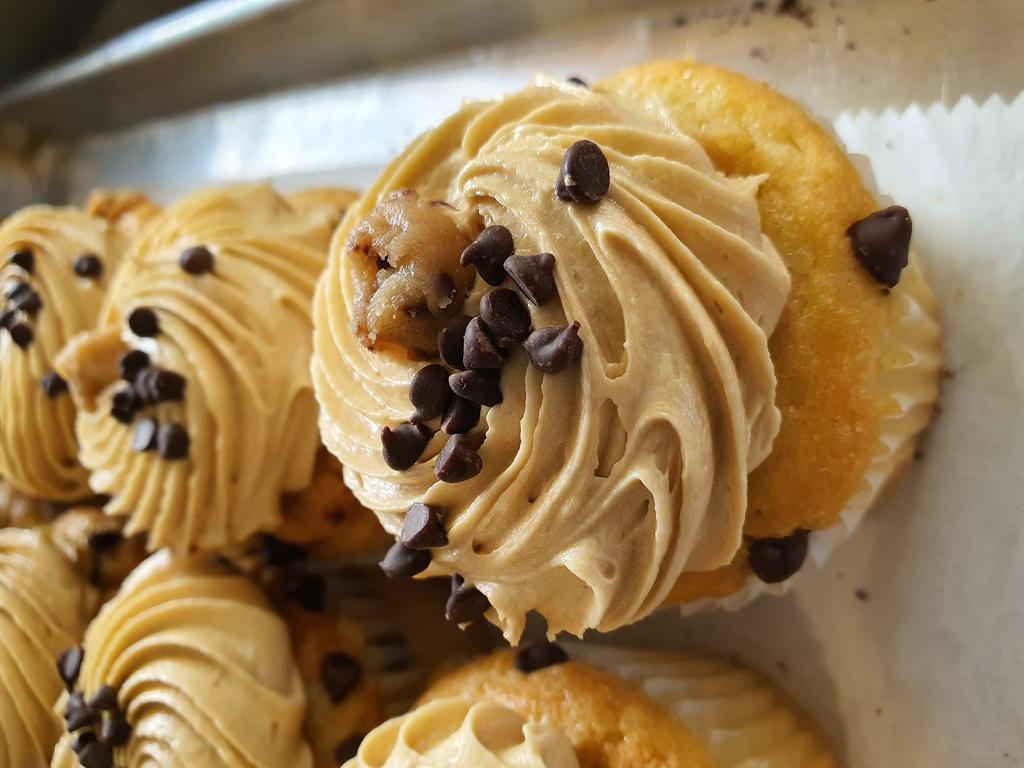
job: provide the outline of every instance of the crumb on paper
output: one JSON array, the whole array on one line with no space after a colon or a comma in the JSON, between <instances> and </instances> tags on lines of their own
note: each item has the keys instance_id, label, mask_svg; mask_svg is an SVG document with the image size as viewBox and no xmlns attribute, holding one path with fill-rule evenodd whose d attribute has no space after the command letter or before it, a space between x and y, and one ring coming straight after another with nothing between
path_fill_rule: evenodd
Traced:
<instances>
[{"instance_id":1,"label":"crumb on paper","mask_svg":"<svg viewBox=\"0 0 1024 768\"><path fill-rule=\"evenodd\" d=\"M845 48L850 51L855 51L857 48L857 44L854 40L846 41Z\"/></svg>"},{"instance_id":2,"label":"crumb on paper","mask_svg":"<svg viewBox=\"0 0 1024 768\"><path fill-rule=\"evenodd\" d=\"M915 448L913 455L913 461L917 462L921 462L924 458L925 454L921 448Z\"/></svg>"},{"instance_id":3,"label":"crumb on paper","mask_svg":"<svg viewBox=\"0 0 1024 768\"><path fill-rule=\"evenodd\" d=\"M788 665L783 661L776 661L776 667L779 672L784 674L788 673L789 669Z\"/></svg>"},{"instance_id":4,"label":"crumb on paper","mask_svg":"<svg viewBox=\"0 0 1024 768\"><path fill-rule=\"evenodd\" d=\"M775 10L776 16L788 16L810 28L814 23L812 10L804 5L802 0L780 0Z\"/></svg>"},{"instance_id":5,"label":"crumb on paper","mask_svg":"<svg viewBox=\"0 0 1024 768\"><path fill-rule=\"evenodd\" d=\"M859 601L863 602L867 602L870 598L870 596L866 589L862 588L855 589L855 596Z\"/></svg>"},{"instance_id":6,"label":"crumb on paper","mask_svg":"<svg viewBox=\"0 0 1024 768\"><path fill-rule=\"evenodd\" d=\"M753 59L763 61L767 61L768 59L767 55L764 49L758 46L755 46L750 49L750 57Z\"/></svg>"},{"instance_id":7,"label":"crumb on paper","mask_svg":"<svg viewBox=\"0 0 1024 768\"><path fill-rule=\"evenodd\" d=\"M688 17L684 14L676 14L672 19L672 25L676 27L685 27L688 22Z\"/></svg>"},{"instance_id":8,"label":"crumb on paper","mask_svg":"<svg viewBox=\"0 0 1024 768\"><path fill-rule=\"evenodd\" d=\"M883 710L880 706L875 709L875 714L876 716L880 716L883 714Z\"/></svg>"}]
</instances>

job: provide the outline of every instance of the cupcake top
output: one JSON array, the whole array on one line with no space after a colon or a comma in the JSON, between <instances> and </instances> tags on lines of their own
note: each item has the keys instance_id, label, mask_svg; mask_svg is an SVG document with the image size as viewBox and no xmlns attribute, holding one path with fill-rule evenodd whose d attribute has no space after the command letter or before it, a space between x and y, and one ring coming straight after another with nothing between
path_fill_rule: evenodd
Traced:
<instances>
[{"instance_id":1,"label":"cupcake top","mask_svg":"<svg viewBox=\"0 0 1024 768\"><path fill-rule=\"evenodd\" d=\"M513 711L494 702L483 701L475 703L467 699L456 697L432 701L404 716L393 719L375 729L364 739L357 756L344 764L346 768L457 768L467 765L476 768L578 768L579 764L571 744L563 734L551 726L527 721Z\"/></svg>"},{"instance_id":2,"label":"cupcake top","mask_svg":"<svg viewBox=\"0 0 1024 768\"><path fill-rule=\"evenodd\" d=\"M402 531L410 507L422 502L447 543L435 535L428 558L406 552L399 573L458 574L457 594L473 589L474 614L493 606L489 616L514 641L532 608L545 615L551 631L609 630L642 618L660 603L681 573L726 565L740 544L748 473L767 455L779 426L773 366L766 343L786 300L790 281L781 261L761 231L756 199L759 179L728 179L717 172L703 149L660 116L572 85L542 82L498 101L468 105L402 153L342 221L315 301L314 370L324 443L343 462L350 487L394 535Z\"/></svg>"},{"instance_id":3,"label":"cupcake top","mask_svg":"<svg viewBox=\"0 0 1024 768\"><path fill-rule=\"evenodd\" d=\"M311 767L311 753L301 731L306 699L291 651L287 628L251 580L197 558L175 560L165 551L152 556L128 577L117 596L104 606L85 634L81 669L69 686L73 692L62 701L72 733L63 735L51 762L55 768L77 768L81 764L113 764L121 768L145 766L230 766L234 768Z\"/></svg>"},{"instance_id":4,"label":"cupcake top","mask_svg":"<svg viewBox=\"0 0 1024 768\"><path fill-rule=\"evenodd\" d=\"M97 598L94 592L76 573L71 566L41 530L0 529L0 766L45 766L63 727L53 707L63 687L55 661L61 653L80 641Z\"/></svg>"},{"instance_id":5,"label":"cupcake top","mask_svg":"<svg viewBox=\"0 0 1024 768\"><path fill-rule=\"evenodd\" d=\"M93 490L111 496L106 512L129 517L125 533L147 532L151 549L167 546L179 551L222 547L279 524L281 492L302 490L310 482L317 445L316 408L308 373L310 349L310 301L315 281L324 264L331 218L318 206L303 206L301 213L268 185L221 188L194 193L174 204L153 221L127 257L94 330L72 340L58 362L79 407L78 426L82 462L90 471Z\"/></svg>"},{"instance_id":6,"label":"cupcake top","mask_svg":"<svg viewBox=\"0 0 1024 768\"><path fill-rule=\"evenodd\" d=\"M102 302L141 209L150 208L140 196L122 194L123 204L117 207L96 207L111 202L114 195L95 196L89 212L74 208L30 207L20 211L0 224L0 288L3 298L0 341L0 476L20 491L47 500L72 501L89 494L87 472L79 463L74 427L75 410L64 380L55 370L54 358L71 337L94 326ZM126 231L117 225L118 219L132 220Z\"/></svg>"}]
</instances>

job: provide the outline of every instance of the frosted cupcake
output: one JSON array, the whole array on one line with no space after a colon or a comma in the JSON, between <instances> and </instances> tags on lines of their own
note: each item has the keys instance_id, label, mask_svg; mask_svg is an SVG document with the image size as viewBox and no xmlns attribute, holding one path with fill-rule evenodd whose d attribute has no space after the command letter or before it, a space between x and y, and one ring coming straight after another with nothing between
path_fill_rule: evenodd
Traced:
<instances>
[{"instance_id":1,"label":"frosted cupcake","mask_svg":"<svg viewBox=\"0 0 1024 768\"><path fill-rule=\"evenodd\" d=\"M79 409L76 429L93 491L110 496L106 513L127 518L125 534L147 533L150 549L169 547L179 552L220 548L239 543L256 532L273 530L282 523L281 494L300 492L311 486L317 449L316 407L308 372L310 349L310 302L315 282L324 265L329 235L348 193L304 195L293 205L267 184L206 190L187 196L166 209L150 225L128 255L93 330L73 338L57 362Z\"/></svg>"},{"instance_id":2,"label":"frosted cupcake","mask_svg":"<svg viewBox=\"0 0 1024 768\"><path fill-rule=\"evenodd\" d=\"M86 470L80 465L74 429L75 409L63 378L56 372L54 359L70 337L93 326L122 255L144 221L153 215L155 208L136 192L95 193L86 209L34 206L22 210L0 223L0 288L4 300L0 320L0 474L9 485L32 498L63 502L79 500L90 494Z\"/></svg>"},{"instance_id":3,"label":"frosted cupcake","mask_svg":"<svg viewBox=\"0 0 1024 768\"><path fill-rule=\"evenodd\" d=\"M657 656L613 649L595 653L608 672L568 657L558 645L543 643L525 647L517 653L503 652L468 665L437 681L410 715L390 721L369 735L346 768L407 768L460 765L613 768L641 765L661 768L734 767L757 765L765 768L838 766L838 759L807 718L761 677L733 663L700 657L664 654Z\"/></svg>"},{"instance_id":4,"label":"frosted cupcake","mask_svg":"<svg viewBox=\"0 0 1024 768\"><path fill-rule=\"evenodd\" d=\"M64 686L57 662L62 653L80 642L87 623L95 609L98 597L42 530L0 529L0 766L46 766L64 725L53 708Z\"/></svg>"},{"instance_id":5,"label":"frosted cupcake","mask_svg":"<svg viewBox=\"0 0 1024 768\"><path fill-rule=\"evenodd\" d=\"M176 560L164 551L149 558L126 580L117 596L105 605L88 629L80 649L70 651L78 662L66 670L67 693L59 703L66 729L54 751L53 768L218 765L246 768L312 767L312 752L303 734L306 694L291 651L287 627L251 581L214 563L195 558Z\"/></svg>"},{"instance_id":6,"label":"frosted cupcake","mask_svg":"<svg viewBox=\"0 0 1024 768\"><path fill-rule=\"evenodd\" d=\"M798 107L768 88L715 68L676 63L644 67L592 89L545 80L497 101L469 104L407 148L347 214L336 234L314 306L314 374L324 442L344 465L349 487L398 540L382 565L394 577L446 575L453 580L447 614L459 624L486 615L514 642L532 609L546 617L550 632L608 630L639 620L664 603L743 594L750 584L784 583L799 570L819 530L850 523L909 453L936 396L938 337L934 301L916 268L907 264L911 220L903 209L882 209L835 141Z\"/></svg>"}]
</instances>

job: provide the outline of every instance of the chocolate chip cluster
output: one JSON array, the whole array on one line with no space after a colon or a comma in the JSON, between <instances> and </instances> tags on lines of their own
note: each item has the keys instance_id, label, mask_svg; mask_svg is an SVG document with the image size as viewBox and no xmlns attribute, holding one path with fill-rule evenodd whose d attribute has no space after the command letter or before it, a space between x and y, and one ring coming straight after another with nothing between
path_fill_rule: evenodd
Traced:
<instances>
[{"instance_id":1,"label":"chocolate chip cluster","mask_svg":"<svg viewBox=\"0 0 1024 768\"><path fill-rule=\"evenodd\" d=\"M481 278L494 288L481 297L478 316L455 315L438 331L437 352L444 364L430 364L419 370L410 383L410 400L415 410L409 421L393 428L385 427L381 434L384 459L393 470L409 470L418 460L435 433L425 422L440 418L440 427L449 437L435 460L434 473L441 482L458 483L474 478L482 469L482 459L467 434L478 424L482 406L493 407L502 403L500 371L515 344L522 343L533 367L544 374L559 374L577 361L583 352L578 322L556 327L532 328L530 313L520 296L539 307L557 295L554 277L555 258L552 254L516 255L514 239L506 226L494 225L485 228L460 256L461 267L474 267ZM441 509L418 502L407 511L402 533L379 565L391 578L410 578L426 570L432 561L430 550L448 545ZM573 144L566 152L554 187L557 198L567 203L594 204L606 196L610 183L609 165L600 147L584 139ZM446 610L448 619L461 625L481 617L490 607L486 596L455 573ZM519 291L502 286L509 278Z\"/></svg>"},{"instance_id":2,"label":"chocolate chip cluster","mask_svg":"<svg viewBox=\"0 0 1024 768\"><path fill-rule=\"evenodd\" d=\"M43 302L38 292L29 282L35 271L36 259L34 252L28 248L22 248L9 255L7 259L8 265L17 268L21 273L4 287L2 312L0 312L0 327L8 331L14 344L23 349L27 349L35 339L33 324L38 314L43 308ZM85 254L74 261L72 268L75 274L85 279L98 279L103 273L103 264L99 257L93 254ZM57 373L49 372L40 379L40 386L46 395L52 399L68 391L67 384Z\"/></svg>"},{"instance_id":3,"label":"chocolate chip cluster","mask_svg":"<svg viewBox=\"0 0 1024 768\"><path fill-rule=\"evenodd\" d=\"M110 415L116 420L127 425L134 422L138 414L147 408L165 402L176 402L184 399L187 380L178 373L152 365L149 357L142 349L132 349L119 359L121 378L129 384L113 394ZM162 458L170 461L184 459L189 455L190 437L184 426L176 423L159 423L153 418L146 417L135 423L132 441L132 451L142 453L156 450ZM206 245L198 245L185 249L179 258L179 267L187 274L196 277L214 271L214 255ZM159 336L161 330L158 316L152 308L136 307L127 317L128 329L139 338L153 338Z\"/></svg>"},{"instance_id":4,"label":"chocolate chip cluster","mask_svg":"<svg viewBox=\"0 0 1024 768\"><path fill-rule=\"evenodd\" d=\"M126 743L131 735L131 727L119 706L117 692L111 685L103 684L89 697L76 686L84 659L84 649L77 645L60 656L57 662L58 672L69 694L64 716L67 732L76 736L71 747L83 768L114 768L114 749Z\"/></svg>"}]
</instances>

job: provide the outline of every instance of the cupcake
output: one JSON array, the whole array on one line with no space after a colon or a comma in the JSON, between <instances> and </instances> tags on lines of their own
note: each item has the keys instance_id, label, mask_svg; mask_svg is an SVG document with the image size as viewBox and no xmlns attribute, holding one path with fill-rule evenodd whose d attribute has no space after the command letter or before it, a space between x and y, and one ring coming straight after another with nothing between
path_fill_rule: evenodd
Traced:
<instances>
[{"instance_id":1,"label":"cupcake","mask_svg":"<svg viewBox=\"0 0 1024 768\"><path fill-rule=\"evenodd\" d=\"M340 200L304 200L295 206L266 184L198 191L176 202L152 221L126 258L94 329L73 338L57 363L79 410L77 422L81 462L90 472L93 492L110 496L105 512L126 518L125 534L146 533L151 550L168 547L178 552L218 549L241 542L256 532L272 530L282 524L281 496L310 487L317 452L316 407L308 372L310 349L310 302L316 279L324 265L331 226L338 216Z\"/></svg>"},{"instance_id":2,"label":"cupcake","mask_svg":"<svg viewBox=\"0 0 1024 768\"><path fill-rule=\"evenodd\" d=\"M313 765L311 750L303 734L306 694L292 653L286 624L271 608L259 588L246 577L199 557L175 559L165 550L150 557L129 576L118 593L89 626L77 655L79 663L67 676L68 693L58 703L67 727L52 756L53 768L134 768L138 766L230 766L242 768L293 766L307 768Z\"/></svg>"},{"instance_id":3,"label":"cupcake","mask_svg":"<svg viewBox=\"0 0 1024 768\"><path fill-rule=\"evenodd\" d=\"M108 598L118 588L131 571L135 569L146 557L144 535L126 537L123 532L124 519L108 516L97 506L79 506L64 511L49 526L50 536L54 543L75 567L79 574Z\"/></svg>"},{"instance_id":4,"label":"cupcake","mask_svg":"<svg viewBox=\"0 0 1024 768\"><path fill-rule=\"evenodd\" d=\"M828 529L849 529L911 449L935 399L939 353L934 300L915 265L907 266L911 219L900 207L882 208L835 141L807 114L773 90L722 70L687 62L644 66L591 89L544 79L501 100L469 104L402 152L343 218L314 302L314 379L324 443L344 465L348 486L398 540L383 563L391 576L450 576L449 618L461 624L486 615L514 643L530 610L544 615L550 632L608 631L639 620L665 603L738 596L791 579Z\"/></svg>"},{"instance_id":5,"label":"cupcake","mask_svg":"<svg viewBox=\"0 0 1024 768\"><path fill-rule=\"evenodd\" d=\"M296 661L307 692L305 728L317 768L335 768L351 756L365 734L389 716L405 712L427 686L429 676L493 647L493 638L480 631L460 632L445 621L437 609L447 596L432 583L392 582L373 566L353 565L337 566L302 560L262 570L261 578L267 583L273 602L288 625Z\"/></svg>"},{"instance_id":6,"label":"cupcake","mask_svg":"<svg viewBox=\"0 0 1024 768\"><path fill-rule=\"evenodd\" d=\"M84 581L42 530L0 529L0 766L46 766L63 727L53 708L64 686L61 677L67 665L58 668L57 659L64 651L80 642L97 600L96 592Z\"/></svg>"},{"instance_id":7,"label":"cupcake","mask_svg":"<svg viewBox=\"0 0 1024 768\"><path fill-rule=\"evenodd\" d=\"M65 381L55 370L55 357L73 335L92 328L123 252L143 221L154 213L151 204L135 192L94 193L87 209L34 206L19 211L0 224L0 282L3 294L3 312L0 324L0 476L15 489L30 497L60 502L77 501L90 495L87 472L80 464L74 428L75 410Z\"/></svg>"},{"instance_id":8,"label":"cupcake","mask_svg":"<svg viewBox=\"0 0 1024 768\"><path fill-rule=\"evenodd\" d=\"M701 657L604 649L593 654L607 671L569 657L559 646L545 642L524 647L518 653L502 652L469 665L438 681L409 715L385 724L368 736L346 768L481 765L579 766L583 768L613 768L631 766L739 768L754 765L765 768L837 766L839 761L808 719L771 685L737 664ZM457 762L453 754L481 754L481 762Z\"/></svg>"}]
</instances>

